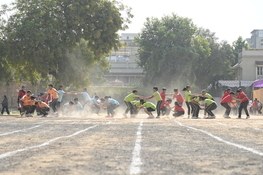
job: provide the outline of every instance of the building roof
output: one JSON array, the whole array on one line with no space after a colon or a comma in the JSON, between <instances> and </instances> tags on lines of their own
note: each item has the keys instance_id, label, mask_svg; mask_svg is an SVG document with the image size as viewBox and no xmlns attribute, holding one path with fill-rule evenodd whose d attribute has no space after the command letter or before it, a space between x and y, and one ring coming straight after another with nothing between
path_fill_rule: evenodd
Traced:
<instances>
[{"instance_id":1,"label":"building roof","mask_svg":"<svg viewBox=\"0 0 263 175\"><path fill-rule=\"evenodd\" d=\"M263 29L254 29L251 33L251 34L255 32L256 31L263 31Z\"/></svg>"},{"instance_id":2,"label":"building roof","mask_svg":"<svg viewBox=\"0 0 263 175\"><path fill-rule=\"evenodd\" d=\"M236 80L219 80L218 82L221 86L234 87L242 87L240 86L245 87L249 87L255 82L253 81L246 81L240 80L242 81Z\"/></svg>"},{"instance_id":3,"label":"building roof","mask_svg":"<svg viewBox=\"0 0 263 175\"><path fill-rule=\"evenodd\" d=\"M255 64L258 65L263 65L263 61L255 61Z\"/></svg>"},{"instance_id":4,"label":"building roof","mask_svg":"<svg viewBox=\"0 0 263 175\"><path fill-rule=\"evenodd\" d=\"M234 69L235 69L239 67L242 67L242 61L238 63L231 68Z\"/></svg>"}]
</instances>

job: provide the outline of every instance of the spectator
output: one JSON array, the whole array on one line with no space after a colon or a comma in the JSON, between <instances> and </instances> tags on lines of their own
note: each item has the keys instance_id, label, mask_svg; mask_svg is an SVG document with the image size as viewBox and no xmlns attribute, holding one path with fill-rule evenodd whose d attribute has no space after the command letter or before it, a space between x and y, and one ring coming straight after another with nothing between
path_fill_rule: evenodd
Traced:
<instances>
[{"instance_id":1,"label":"spectator","mask_svg":"<svg viewBox=\"0 0 263 175\"><path fill-rule=\"evenodd\" d=\"M1 114L3 115L5 108L7 113L9 116L10 114L8 108L8 100L5 94L4 96L4 100L2 102L2 109Z\"/></svg>"}]
</instances>

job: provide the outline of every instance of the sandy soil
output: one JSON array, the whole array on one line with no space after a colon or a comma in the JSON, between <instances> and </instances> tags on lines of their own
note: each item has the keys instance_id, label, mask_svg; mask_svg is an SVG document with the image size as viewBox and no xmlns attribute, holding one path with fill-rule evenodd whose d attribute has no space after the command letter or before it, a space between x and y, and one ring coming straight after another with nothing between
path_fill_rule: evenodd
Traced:
<instances>
[{"instance_id":1,"label":"sandy soil","mask_svg":"<svg viewBox=\"0 0 263 175\"><path fill-rule=\"evenodd\" d=\"M263 116L253 116L248 120L229 119L219 118L213 120L203 119L187 119L182 117L178 118L146 119L147 115L141 114L135 118L122 118L120 115L115 118L105 118L102 116L78 117L56 117L52 116L43 118L37 116L30 118L21 118L17 116L0 116L0 174L19 174L28 175L39 174L43 175L50 174L85 174L98 175L110 174L114 175L121 174L220 174L262 174L263 170ZM133 168L138 158L142 161L136 165L136 172ZM137 151L137 159L134 159L133 151ZM141 130L138 129L141 124Z\"/></svg>"}]
</instances>

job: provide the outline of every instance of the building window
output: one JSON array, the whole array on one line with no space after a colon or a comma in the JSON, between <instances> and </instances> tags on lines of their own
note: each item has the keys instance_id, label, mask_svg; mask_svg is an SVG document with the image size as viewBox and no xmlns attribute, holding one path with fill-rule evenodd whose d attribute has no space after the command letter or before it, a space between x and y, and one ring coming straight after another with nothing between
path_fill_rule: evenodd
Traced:
<instances>
[{"instance_id":1,"label":"building window","mask_svg":"<svg viewBox=\"0 0 263 175\"><path fill-rule=\"evenodd\" d=\"M263 67L257 67L257 75L263 75Z\"/></svg>"},{"instance_id":2,"label":"building window","mask_svg":"<svg viewBox=\"0 0 263 175\"><path fill-rule=\"evenodd\" d=\"M129 40L129 36L127 36L127 40Z\"/></svg>"}]
</instances>

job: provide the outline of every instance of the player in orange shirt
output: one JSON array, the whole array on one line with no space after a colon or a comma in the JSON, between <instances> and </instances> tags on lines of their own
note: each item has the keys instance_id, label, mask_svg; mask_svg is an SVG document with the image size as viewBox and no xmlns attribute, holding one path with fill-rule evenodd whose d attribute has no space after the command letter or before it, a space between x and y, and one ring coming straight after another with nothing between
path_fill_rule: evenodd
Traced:
<instances>
[{"instance_id":1,"label":"player in orange shirt","mask_svg":"<svg viewBox=\"0 0 263 175\"><path fill-rule=\"evenodd\" d=\"M39 107L40 113L44 115L41 117L45 117L49 114L47 113L50 109L50 108L46 103L39 100L38 99L35 103L36 107Z\"/></svg>"},{"instance_id":2,"label":"player in orange shirt","mask_svg":"<svg viewBox=\"0 0 263 175\"><path fill-rule=\"evenodd\" d=\"M48 86L49 88L48 92L42 96L49 95L52 97L52 101L50 105L53 110L55 115L58 114L57 111L57 103L58 105L57 101L59 96L58 97L58 93L56 89L54 87L53 89L53 84L49 84Z\"/></svg>"},{"instance_id":3,"label":"player in orange shirt","mask_svg":"<svg viewBox=\"0 0 263 175\"><path fill-rule=\"evenodd\" d=\"M26 95L25 95L19 100L21 101L23 105L21 109L22 109L21 116L23 116L26 111L26 117L31 117L33 116L29 113L33 113L35 109L35 107L32 103L32 97L31 93L32 94L30 90L28 91L27 91Z\"/></svg>"}]
</instances>

